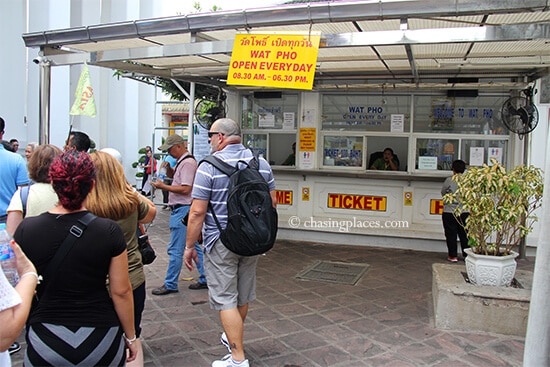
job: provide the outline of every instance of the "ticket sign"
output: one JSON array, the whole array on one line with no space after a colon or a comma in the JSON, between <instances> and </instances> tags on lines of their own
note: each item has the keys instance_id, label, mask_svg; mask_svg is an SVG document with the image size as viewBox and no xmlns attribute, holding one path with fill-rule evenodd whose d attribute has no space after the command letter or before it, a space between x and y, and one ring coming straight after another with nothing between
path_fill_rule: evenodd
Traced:
<instances>
[{"instance_id":1,"label":"ticket sign","mask_svg":"<svg viewBox=\"0 0 550 367\"><path fill-rule=\"evenodd\" d=\"M292 205L293 199L293 191L289 190L288 191L280 190L276 190L276 192L277 204L284 205Z\"/></svg>"},{"instance_id":2,"label":"ticket sign","mask_svg":"<svg viewBox=\"0 0 550 367\"><path fill-rule=\"evenodd\" d=\"M360 195L333 193L329 193L327 197L328 199L328 208L349 209L372 211L386 211L387 203L387 197L380 196Z\"/></svg>"},{"instance_id":3,"label":"ticket sign","mask_svg":"<svg viewBox=\"0 0 550 367\"><path fill-rule=\"evenodd\" d=\"M430 214L433 215L440 215L443 213L443 209L444 203L443 205L443 200L439 199L431 199L430 202Z\"/></svg>"},{"instance_id":4,"label":"ticket sign","mask_svg":"<svg viewBox=\"0 0 550 367\"><path fill-rule=\"evenodd\" d=\"M286 32L268 33L257 32L237 34L235 38L227 80L227 84L281 88L311 90L313 85L320 38L320 32L284 33Z\"/></svg>"}]
</instances>

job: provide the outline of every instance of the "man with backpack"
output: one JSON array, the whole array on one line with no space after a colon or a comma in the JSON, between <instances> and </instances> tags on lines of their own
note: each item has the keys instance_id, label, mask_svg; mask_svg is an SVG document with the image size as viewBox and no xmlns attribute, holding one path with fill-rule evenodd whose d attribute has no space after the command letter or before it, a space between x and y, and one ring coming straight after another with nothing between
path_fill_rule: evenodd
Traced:
<instances>
[{"instance_id":1,"label":"man with backpack","mask_svg":"<svg viewBox=\"0 0 550 367\"><path fill-rule=\"evenodd\" d=\"M228 231L232 220L228 218L228 208L232 203L227 201L234 190L232 178L235 174L230 177L207 158L198 168L192 193L193 201L189 214L186 245L184 256L185 263L188 269L193 270L193 260L197 255L194 245L203 229L204 264L208 280L210 305L212 309L218 310L224 331L220 340L231 352L220 360L212 362L212 367L248 367L249 363L245 356L243 340L244 321L248 312L249 302L255 299L256 267L258 256L242 256L228 249L226 244L234 240L247 242L242 233ZM266 228L270 233L265 240L270 248L273 244L276 233L276 205L275 184L271 168L265 159L254 157L253 153L241 144L241 131L239 125L231 119L224 118L214 121L208 134L213 155L211 157L217 158L232 167L240 168L240 173L249 168L259 171L260 179L267 188L262 189L260 183L256 183L255 197L250 199L257 207L253 212L258 215L251 220L258 220L258 226ZM243 232L251 225L243 220L242 225ZM268 223L262 222L262 212L265 212Z\"/></svg>"}]
</instances>

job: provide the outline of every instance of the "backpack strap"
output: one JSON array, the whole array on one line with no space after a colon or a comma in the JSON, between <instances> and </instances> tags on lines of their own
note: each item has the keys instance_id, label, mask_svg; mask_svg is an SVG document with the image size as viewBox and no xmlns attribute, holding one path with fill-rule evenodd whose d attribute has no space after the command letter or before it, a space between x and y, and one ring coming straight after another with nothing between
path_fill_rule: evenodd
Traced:
<instances>
[{"instance_id":1,"label":"backpack strap","mask_svg":"<svg viewBox=\"0 0 550 367\"><path fill-rule=\"evenodd\" d=\"M26 210L30 187L30 183L29 185L23 186L20 187L20 196L22 203L22 211L23 219L26 215Z\"/></svg>"},{"instance_id":2,"label":"backpack strap","mask_svg":"<svg viewBox=\"0 0 550 367\"><path fill-rule=\"evenodd\" d=\"M226 175L230 176L238 170L236 167L234 167L217 157L212 155L208 155L208 156L202 159L199 163L199 165L204 162L208 162L220 171ZM216 215L213 206L210 200L208 203L208 208L211 212L218 228L221 233L223 230L219 221Z\"/></svg>"},{"instance_id":3,"label":"backpack strap","mask_svg":"<svg viewBox=\"0 0 550 367\"><path fill-rule=\"evenodd\" d=\"M78 219L78 222L72 225L67 236L56 252L54 256L48 265L44 272L44 280L41 294L44 294L47 287L52 281L57 273L56 272L63 260L75 243L82 235L85 230L90 223L98 217L88 211L82 218Z\"/></svg>"},{"instance_id":4,"label":"backpack strap","mask_svg":"<svg viewBox=\"0 0 550 367\"><path fill-rule=\"evenodd\" d=\"M220 171L226 175L229 176L236 172L237 168L232 166L219 158L215 156L211 155L210 155L201 160L199 164L199 165L204 162L208 162Z\"/></svg>"}]
</instances>

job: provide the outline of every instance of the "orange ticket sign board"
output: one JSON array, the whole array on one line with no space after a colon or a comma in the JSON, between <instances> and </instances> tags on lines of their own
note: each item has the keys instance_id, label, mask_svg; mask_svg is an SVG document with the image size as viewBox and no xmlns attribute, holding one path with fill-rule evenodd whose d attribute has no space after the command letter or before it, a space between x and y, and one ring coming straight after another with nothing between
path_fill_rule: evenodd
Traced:
<instances>
[{"instance_id":1,"label":"orange ticket sign board","mask_svg":"<svg viewBox=\"0 0 550 367\"><path fill-rule=\"evenodd\" d=\"M315 152L316 148L316 128L300 128L299 133L300 133L299 146L299 152Z\"/></svg>"},{"instance_id":2,"label":"orange ticket sign board","mask_svg":"<svg viewBox=\"0 0 550 367\"><path fill-rule=\"evenodd\" d=\"M327 197L329 202L327 204L328 208L349 209L372 211L386 211L387 203L387 197L382 196L360 195L333 193L329 193Z\"/></svg>"},{"instance_id":3,"label":"orange ticket sign board","mask_svg":"<svg viewBox=\"0 0 550 367\"><path fill-rule=\"evenodd\" d=\"M293 201L293 191L289 190L276 190L276 192L277 204L284 205L292 205Z\"/></svg>"},{"instance_id":4,"label":"orange ticket sign board","mask_svg":"<svg viewBox=\"0 0 550 367\"><path fill-rule=\"evenodd\" d=\"M443 212L443 206L444 208L443 200L439 199L431 199L430 202L430 214L433 215L441 215Z\"/></svg>"},{"instance_id":5,"label":"orange ticket sign board","mask_svg":"<svg viewBox=\"0 0 550 367\"><path fill-rule=\"evenodd\" d=\"M227 79L227 84L250 86L311 90L313 85L318 51L320 40L320 32L288 33L281 32L271 33L237 33L234 43Z\"/></svg>"}]
</instances>

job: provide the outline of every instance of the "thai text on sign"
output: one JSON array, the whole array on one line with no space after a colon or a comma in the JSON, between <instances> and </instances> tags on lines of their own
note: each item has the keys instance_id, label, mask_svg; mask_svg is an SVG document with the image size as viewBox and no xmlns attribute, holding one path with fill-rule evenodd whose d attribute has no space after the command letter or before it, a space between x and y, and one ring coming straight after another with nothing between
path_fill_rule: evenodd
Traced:
<instances>
[{"instance_id":1,"label":"thai text on sign","mask_svg":"<svg viewBox=\"0 0 550 367\"><path fill-rule=\"evenodd\" d=\"M320 39L320 32L302 33L245 33L236 35L227 79L227 84L311 90L313 85L318 50Z\"/></svg>"},{"instance_id":2,"label":"thai text on sign","mask_svg":"<svg viewBox=\"0 0 550 367\"><path fill-rule=\"evenodd\" d=\"M287 190L289 191L281 190L276 190L276 192L277 204L284 205L292 205L293 197L293 191Z\"/></svg>"},{"instance_id":3,"label":"thai text on sign","mask_svg":"<svg viewBox=\"0 0 550 367\"><path fill-rule=\"evenodd\" d=\"M386 211L387 203L387 198L383 196L360 195L329 193L327 197L329 202L327 204L328 208L349 209L372 211Z\"/></svg>"}]
</instances>

